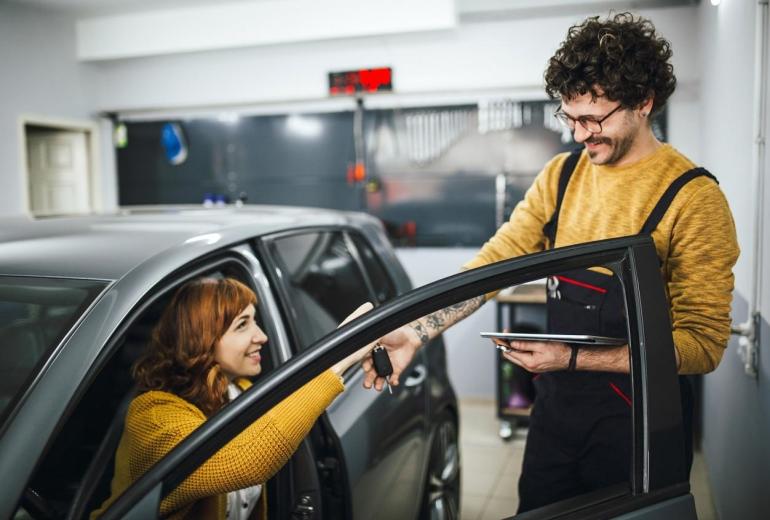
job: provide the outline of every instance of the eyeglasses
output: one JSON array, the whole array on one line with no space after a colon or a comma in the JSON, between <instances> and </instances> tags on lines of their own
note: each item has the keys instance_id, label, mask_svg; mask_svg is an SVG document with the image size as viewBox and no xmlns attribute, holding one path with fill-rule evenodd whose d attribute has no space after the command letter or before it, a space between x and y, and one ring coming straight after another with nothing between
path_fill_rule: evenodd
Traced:
<instances>
[{"instance_id":1,"label":"eyeglasses","mask_svg":"<svg viewBox=\"0 0 770 520\"><path fill-rule=\"evenodd\" d=\"M554 113L554 117L573 132L577 121L585 130L593 134L597 134L602 132L602 123L620 109L622 108L622 104L616 107L606 115L600 119L596 119L591 116L581 116L577 118L573 118L564 112L560 108Z\"/></svg>"}]
</instances>

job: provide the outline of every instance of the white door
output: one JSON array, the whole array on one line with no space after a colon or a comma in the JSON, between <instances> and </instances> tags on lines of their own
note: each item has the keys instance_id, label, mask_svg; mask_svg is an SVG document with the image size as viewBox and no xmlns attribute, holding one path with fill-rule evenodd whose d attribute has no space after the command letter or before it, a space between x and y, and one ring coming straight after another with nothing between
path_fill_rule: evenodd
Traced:
<instances>
[{"instance_id":1,"label":"white door","mask_svg":"<svg viewBox=\"0 0 770 520\"><path fill-rule=\"evenodd\" d=\"M90 212L89 195L89 179L88 146L85 132L67 131L54 131L50 132L27 132L27 151L28 159L30 210L35 216L86 213Z\"/></svg>"}]
</instances>

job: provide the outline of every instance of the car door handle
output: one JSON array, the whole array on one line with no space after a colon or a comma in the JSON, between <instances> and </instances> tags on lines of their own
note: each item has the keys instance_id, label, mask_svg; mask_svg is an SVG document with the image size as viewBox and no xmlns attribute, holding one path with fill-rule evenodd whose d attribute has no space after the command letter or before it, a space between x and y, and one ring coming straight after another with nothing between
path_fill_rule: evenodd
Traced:
<instances>
[{"instance_id":1,"label":"car door handle","mask_svg":"<svg viewBox=\"0 0 770 520\"><path fill-rule=\"evenodd\" d=\"M409 377L404 381L404 386L408 387L412 387L417 386L423 383L427 374L427 371L424 365L417 365L413 370Z\"/></svg>"}]
</instances>

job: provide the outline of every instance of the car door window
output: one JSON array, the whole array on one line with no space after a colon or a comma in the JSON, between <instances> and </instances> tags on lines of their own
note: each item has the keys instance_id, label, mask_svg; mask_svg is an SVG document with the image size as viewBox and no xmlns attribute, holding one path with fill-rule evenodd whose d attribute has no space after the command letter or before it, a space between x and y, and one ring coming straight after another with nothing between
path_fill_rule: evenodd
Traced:
<instances>
[{"instance_id":1,"label":"car door window","mask_svg":"<svg viewBox=\"0 0 770 520\"><path fill-rule=\"evenodd\" d=\"M357 233L350 233L349 235L358 254L358 256L367 275L378 302L383 303L393 298L398 294L394 283L381 261L365 238Z\"/></svg>"},{"instance_id":2,"label":"car door window","mask_svg":"<svg viewBox=\"0 0 770 520\"><path fill-rule=\"evenodd\" d=\"M615 489L622 493L630 492L632 425L632 386L628 373L587 371L577 363L578 353L605 357L610 349L623 357L628 340L625 298L620 278L603 265L548 273L541 288L546 317L545 330L514 330L512 339L530 338L533 333L540 342L530 344L548 356L549 350L565 355L564 364L557 370L549 369L533 376L522 370L513 375L520 364L539 373L539 367L526 365L536 357L530 354L526 342L522 352L508 353L517 363L501 355L500 393L507 394L499 412L503 415L529 414L529 406L534 403L528 422L529 430L519 486L521 511L528 511L569 498ZM526 302L526 287L515 287L508 294L518 291Z\"/></svg>"},{"instance_id":3,"label":"car door window","mask_svg":"<svg viewBox=\"0 0 770 520\"><path fill-rule=\"evenodd\" d=\"M275 239L272 243L272 252L282 276L283 285L294 314L301 349L306 348L321 337L334 330L341 321L361 304L372 299L367 279L363 275L344 233L340 231L323 231L291 235Z\"/></svg>"},{"instance_id":4,"label":"car door window","mask_svg":"<svg viewBox=\"0 0 770 520\"><path fill-rule=\"evenodd\" d=\"M0 281L0 357L0 425L2 425L5 410L15 397L22 394L28 381L34 376L36 367L40 367L72 326L108 283L103 281L74 279L1 276Z\"/></svg>"}]
</instances>

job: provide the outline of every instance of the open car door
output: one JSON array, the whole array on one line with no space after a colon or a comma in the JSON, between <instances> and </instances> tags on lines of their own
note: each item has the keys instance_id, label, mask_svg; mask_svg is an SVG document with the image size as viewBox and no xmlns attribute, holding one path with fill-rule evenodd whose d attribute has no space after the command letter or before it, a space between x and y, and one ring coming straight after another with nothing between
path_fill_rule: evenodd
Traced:
<instances>
[{"instance_id":1,"label":"open car door","mask_svg":"<svg viewBox=\"0 0 770 520\"><path fill-rule=\"evenodd\" d=\"M238 399L211 418L131 486L105 513L104 519L128 518L136 520L157 517L161 500L226 443L284 398L342 358L396 328L435 311L486 293L545 277L556 272L600 266L618 277L622 285L629 339L633 445L628 483L559 502L516 516L522 519L560 518L642 518L673 519L696 518L694 504L687 478L681 408L669 311L654 245L649 236L633 236L561 248L509 260L457 274L404 294L318 340L315 344L262 379Z\"/></svg>"}]
</instances>

